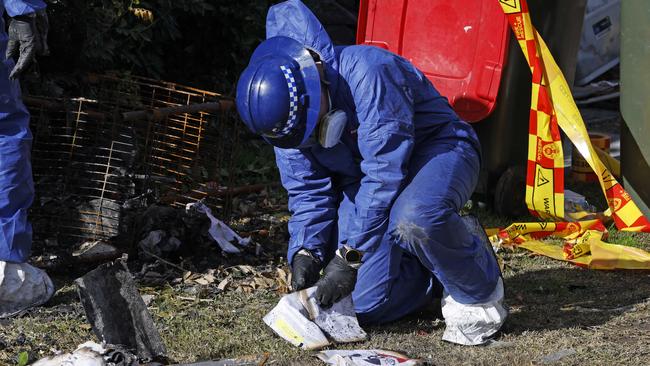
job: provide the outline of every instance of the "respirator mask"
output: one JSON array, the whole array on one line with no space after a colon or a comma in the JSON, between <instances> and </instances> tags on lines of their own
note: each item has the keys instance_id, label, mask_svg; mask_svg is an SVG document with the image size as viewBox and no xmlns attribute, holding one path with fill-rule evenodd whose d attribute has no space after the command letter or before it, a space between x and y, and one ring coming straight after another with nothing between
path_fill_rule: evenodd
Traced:
<instances>
[{"instance_id":1,"label":"respirator mask","mask_svg":"<svg viewBox=\"0 0 650 366\"><path fill-rule=\"evenodd\" d=\"M339 109L332 109L332 103L330 94L327 91L328 105L330 109L319 121L316 131L311 135L309 139L299 146L297 148L309 148L318 144L325 148L332 148L340 142L343 132L347 124L347 116L345 112ZM329 83L322 81L325 84L329 85ZM321 79L323 80L323 76L321 74Z\"/></svg>"},{"instance_id":2,"label":"respirator mask","mask_svg":"<svg viewBox=\"0 0 650 366\"><path fill-rule=\"evenodd\" d=\"M318 127L318 134L317 136L319 144L324 148L331 148L339 143L347 122L347 116L344 111L337 109L331 109L320 119ZM331 97L328 91L328 106L332 107Z\"/></svg>"},{"instance_id":3,"label":"respirator mask","mask_svg":"<svg viewBox=\"0 0 650 366\"><path fill-rule=\"evenodd\" d=\"M316 145L320 145L324 148L331 148L339 143L346 125L347 123L347 114L341 110L331 110L321 118L316 130L307 141L297 147L299 149L310 148Z\"/></svg>"},{"instance_id":4,"label":"respirator mask","mask_svg":"<svg viewBox=\"0 0 650 366\"><path fill-rule=\"evenodd\" d=\"M318 127L318 140L320 145L325 148L330 148L339 143L347 122L347 116L345 112L341 110L333 109L323 116Z\"/></svg>"}]
</instances>

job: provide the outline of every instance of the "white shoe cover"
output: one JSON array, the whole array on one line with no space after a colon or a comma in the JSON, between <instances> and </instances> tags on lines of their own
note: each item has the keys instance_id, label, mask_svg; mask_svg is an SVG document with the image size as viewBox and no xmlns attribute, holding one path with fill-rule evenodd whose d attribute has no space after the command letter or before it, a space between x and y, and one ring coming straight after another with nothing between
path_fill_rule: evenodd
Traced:
<instances>
[{"instance_id":1,"label":"white shoe cover","mask_svg":"<svg viewBox=\"0 0 650 366\"><path fill-rule=\"evenodd\" d=\"M443 295L442 304L442 313L446 324L446 328L442 338L443 340L463 345L479 345L487 342L491 336L495 334L503 324L508 314L502 303L504 295L503 280L499 278L496 288L490 296L487 302L479 304L462 304L457 302L445 291Z\"/></svg>"},{"instance_id":2,"label":"white shoe cover","mask_svg":"<svg viewBox=\"0 0 650 366\"><path fill-rule=\"evenodd\" d=\"M52 296L54 292L54 285L46 272L27 263L12 263L0 261L0 318L4 318L12 316L22 311L32 307L41 305L48 301Z\"/></svg>"}]
</instances>

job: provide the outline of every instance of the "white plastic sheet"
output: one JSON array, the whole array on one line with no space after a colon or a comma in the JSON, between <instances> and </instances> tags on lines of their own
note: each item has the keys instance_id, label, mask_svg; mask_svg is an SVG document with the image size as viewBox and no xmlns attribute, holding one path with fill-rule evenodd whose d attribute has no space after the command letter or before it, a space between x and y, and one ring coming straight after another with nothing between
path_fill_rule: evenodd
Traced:
<instances>
[{"instance_id":1,"label":"white plastic sheet","mask_svg":"<svg viewBox=\"0 0 650 366\"><path fill-rule=\"evenodd\" d=\"M240 249L233 245L232 242L234 241L241 246L247 246L250 242L250 238L243 238L240 236L224 223L216 218L215 218L210 209L203 202L196 202L194 203L187 204L186 211L190 211L195 210L200 213L204 213L211 221L211 225L209 231L210 236L214 239L223 251L227 253L236 254L241 253Z\"/></svg>"},{"instance_id":2,"label":"white plastic sheet","mask_svg":"<svg viewBox=\"0 0 650 366\"><path fill-rule=\"evenodd\" d=\"M46 272L27 263L12 263L0 261L0 318L10 317L32 307L42 305L50 299L54 292L54 285Z\"/></svg>"},{"instance_id":3,"label":"white plastic sheet","mask_svg":"<svg viewBox=\"0 0 650 366\"><path fill-rule=\"evenodd\" d=\"M317 303L314 297L316 287L307 289L284 296L275 308L264 317L264 322L268 325L280 336L294 345L307 350L319 349L329 345L331 341L337 343L345 343L366 340L367 334L359 325L355 314L351 296L345 298L328 309L321 308Z\"/></svg>"},{"instance_id":4,"label":"white plastic sheet","mask_svg":"<svg viewBox=\"0 0 650 366\"><path fill-rule=\"evenodd\" d=\"M395 352L380 350L326 350L318 353L317 357L329 365L340 366L410 366L422 364L419 360L411 359L406 356Z\"/></svg>"},{"instance_id":5,"label":"white plastic sheet","mask_svg":"<svg viewBox=\"0 0 650 366\"><path fill-rule=\"evenodd\" d=\"M106 366L107 364L103 356L106 351L100 344L89 341L78 346L78 348L72 353L66 353L59 355L42 359L36 362L31 366Z\"/></svg>"}]
</instances>

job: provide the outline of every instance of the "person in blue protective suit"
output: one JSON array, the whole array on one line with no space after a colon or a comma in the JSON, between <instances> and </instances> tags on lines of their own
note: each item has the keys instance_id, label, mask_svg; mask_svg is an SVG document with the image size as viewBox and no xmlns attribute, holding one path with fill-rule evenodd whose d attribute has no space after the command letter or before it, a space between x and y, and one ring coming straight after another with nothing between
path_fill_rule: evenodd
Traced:
<instances>
[{"instance_id":1,"label":"person in blue protective suit","mask_svg":"<svg viewBox=\"0 0 650 366\"><path fill-rule=\"evenodd\" d=\"M15 68L13 58L7 57L0 65L0 318L13 315L31 307L43 304L52 296L54 289L52 282L45 272L26 263L29 257L32 243L32 230L27 216L34 194L30 158L32 136L29 127L29 114L21 99L19 84L17 79L28 66L35 53L37 34L35 18L37 13L45 10L45 2L38 0L3 0L3 9L11 18L10 29L11 37L16 40L19 50L10 50L10 56L20 54ZM7 50L8 37L4 30L4 24L0 24L0 54L4 55Z\"/></svg>"},{"instance_id":2,"label":"person in blue protective suit","mask_svg":"<svg viewBox=\"0 0 650 366\"><path fill-rule=\"evenodd\" d=\"M405 59L380 48L369 46L334 47L323 27L307 7L298 0L289 0L270 8L266 25L267 39L257 47L238 82L236 102L240 116L248 127L274 146L282 183L288 192L290 209L288 261L291 265L294 291L317 285L316 297L322 306L329 306L351 293L359 319L364 323L384 323L400 318L431 302L438 287L442 284L442 310L447 325L443 339L469 345L485 343L500 327L508 314L502 304L503 286L498 265L493 254L480 238L470 234L458 213L468 199L477 182L480 162L478 139L471 127L461 120L423 74Z\"/></svg>"}]
</instances>

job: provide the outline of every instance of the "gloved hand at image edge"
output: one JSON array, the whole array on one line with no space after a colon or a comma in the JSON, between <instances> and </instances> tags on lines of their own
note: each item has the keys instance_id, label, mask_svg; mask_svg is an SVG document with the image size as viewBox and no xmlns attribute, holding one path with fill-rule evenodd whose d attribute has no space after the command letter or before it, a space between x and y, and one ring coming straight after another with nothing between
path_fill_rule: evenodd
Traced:
<instances>
[{"instance_id":1,"label":"gloved hand at image edge","mask_svg":"<svg viewBox=\"0 0 650 366\"><path fill-rule=\"evenodd\" d=\"M17 79L31 64L37 55L46 55L50 53L47 44L47 36L49 29L49 22L45 10L35 13L13 17L10 21L8 31L8 39L6 54L6 59L11 59L18 56L18 59L10 75L10 79Z\"/></svg>"},{"instance_id":2,"label":"gloved hand at image edge","mask_svg":"<svg viewBox=\"0 0 650 366\"><path fill-rule=\"evenodd\" d=\"M361 264L360 258L360 253L355 251L355 259L351 261L347 253L351 252L345 248L338 249L334 258L330 261L325 269L324 275L316 284L317 289L315 297L321 307L327 308L331 306L352 293L355 287L357 278L357 271Z\"/></svg>"},{"instance_id":3,"label":"gloved hand at image edge","mask_svg":"<svg viewBox=\"0 0 650 366\"><path fill-rule=\"evenodd\" d=\"M291 283L292 291L299 291L312 286L318 281L322 267L321 261L308 251L302 248L294 257L292 263L292 279Z\"/></svg>"}]
</instances>

